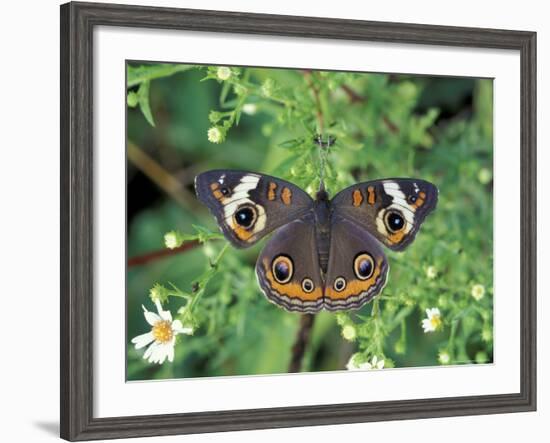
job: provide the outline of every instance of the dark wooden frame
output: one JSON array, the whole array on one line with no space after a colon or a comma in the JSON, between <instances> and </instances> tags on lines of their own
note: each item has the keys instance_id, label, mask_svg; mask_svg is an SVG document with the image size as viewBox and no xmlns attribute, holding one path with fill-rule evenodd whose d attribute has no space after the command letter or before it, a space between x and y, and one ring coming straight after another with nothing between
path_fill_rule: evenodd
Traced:
<instances>
[{"instance_id":1,"label":"dark wooden frame","mask_svg":"<svg viewBox=\"0 0 550 443\"><path fill-rule=\"evenodd\" d=\"M534 411L536 407L536 33L515 31L273 15L84 3L70 3L61 6L61 331L61 437L68 440L82 440L318 425L480 414ZM92 79L93 29L98 25L241 33L250 34L458 46L462 47L510 49L519 51L521 60L521 329L521 393L512 394L277 408L145 416L93 418L93 395L93 211Z\"/></svg>"}]
</instances>

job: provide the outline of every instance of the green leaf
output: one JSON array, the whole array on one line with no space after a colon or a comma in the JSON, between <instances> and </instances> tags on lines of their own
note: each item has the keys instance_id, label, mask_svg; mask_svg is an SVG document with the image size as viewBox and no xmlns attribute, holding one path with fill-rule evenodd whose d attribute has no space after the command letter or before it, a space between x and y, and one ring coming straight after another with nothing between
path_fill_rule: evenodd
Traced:
<instances>
[{"instance_id":1,"label":"green leaf","mask_svg":"<svg viewBox=\"0 0 550 443\"><path fill-rule=\"evenodd\" d=\"M206 241L214 239L222 239L224 238L223 234L222 234L218 232L213 232L201 226L197 225L192 225L194 229L195 229L197 233L193 238L199 240L199 242L203 243Z\"/></svg>"},{"instance_id":2,"label":"green leaf","mask_svg":"<svg viewBox=\"0 0 550 443\"><path fill-rule=\"evenodd\" d=\"M175 64L158 64L135 66L131 64L127 64L127 89L155 79L170 76L176 73L186 71L197 67L193 65Z\"/></svg>"},{"instance_id":3,"label":"green leaf","mask_svg":"<svg viewBox=\"0 0 550 443\"><path fill-rule=\"evenodd\" d=\"M213 110L209 112L209 120L212 124L216 124L222 119L224 114Z\"/></svg>"},{"instance_id":4,"label":"green leaf","mask_svg":"<svg viewBox=\"0 0 550 443\"><path fill-rule=\"evenodd\" d=\"M222 88L222 89L219 100L220 104L220 106L225 107L226 105L226 99L233 85L229 82L224 82Z\"/></svg>"},{"instance_id":5,"label":"green leaf","mask_svg":"<svg viewBox=\"0 0 550 443\"><path fill-rule=\"evenodd\" d=\"M137 93L139 105L142 112L144 116L150 125L154 127L155 125L150 106L149 97L150 81L144 81L140 86Z\"/></svg>"},{"instance_id":6,"label":"green leaf","mask_svg":"<svg viewBox=\"0 0 550 443\"><path fill-rule=\"evenodd\" d=\"M300 146L304 143L304 138L296 138L298 139L294 139L283 141L276 146L286 149L292 149L296 148Z\"/></svg>"}]
</instances>

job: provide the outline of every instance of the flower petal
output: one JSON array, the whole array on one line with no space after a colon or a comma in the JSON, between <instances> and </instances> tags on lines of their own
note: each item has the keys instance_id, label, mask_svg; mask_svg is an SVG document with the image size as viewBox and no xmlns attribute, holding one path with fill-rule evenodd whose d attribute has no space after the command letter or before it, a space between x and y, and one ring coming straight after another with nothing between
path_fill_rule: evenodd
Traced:
<instances>
[{"instance_id":1,"label":"flower petal","mask_svg":"<svg viewBox=\"0 0 550 443\"><path fill-rule=\"evenodd\" d=\"M432 308L428 310L427 309L428 318L430 318L430 319L435 316L440 316L440 312L438 308Z\"/></svg>"},{"instance_id":2,"label":"flower petal","mask_svg":"<svg viewBox=\"0 0 550 443\"><path fill-rule=\"evenodd\" d=\"M172 316L170 311L168 310L164 310L166 311L162 311L161 316L164 320L166 320L170 322L172 322Z\"/></svg>"},{"instance_id":3,"label":"flower petal","mask_svg":"<svg viewBox=\"0 0 550 443\"><path fill-rule=\"evenodd\" d=\"M135 349L140 349L152 342L154 339L152 332L151 331L149 332L135 337L130 341L135 345Z\"/></svg>"},{"instance_id":4,"label":"flower petal","mask_svg":"<svg viewBox=\"0 0 550 443\"><path fill-rule=\"evenodd\" d=\"M159 300L157 299L155 302L159 316L164 320L172 321L172 317L170 311L168 310L163 310L162 306Z\"/></svg>"},{"instance_id":5,"label":"flower petal","mask_svg":"<svg viewBox=\"0 0 550 443\"><path fill-rule=\"evenodd\" d=\"M164 345L160 345L158 348L157 355L157 359L156 363L161 364L163 364L168 354L170 347L171 346Z\"/></svg>"},{"instance_id":6,"label":"flower petal","mask_svg":"<svg viewBox=\"0 0 550 443\"><path fill-rule=\"evenodd\" d=\"M149 363L153 363L156 364L158 359L159 347L159 345L157 345L153 350L149 358Z\"/></svg>"},{"instance_id":7,"label":"flower petal","mask_svg":"<svg viewBox=\"0 0 550 443\"><path fill-rule=\"evenodd\" d=\"M156 345L152 351L150 356L149 359L149 363L158 363L159 361L159 354L160 356L162 346L158 344L156 344Z\"/></svg>"},{"instance_id":8,"label":"flower petal","mask_svg":"<svg viewBox=\"0 0 550 443\"><path fill-rule=\"evenodd\" d=\"M150 361L149 357L152 355L156 348L158 346L156 342L153 342L146 350L143 356L143 358Z\"/></svg>"},{"instance_id":9,"label":"flower petal","mask_svg":"<svg viewBox=\"0 0 550 443\"><path fill-rule=\"evenodd\" d=\"M180 320L178 319L177 319L173 321L171 327L172 325L172 330L177 333L179 333L183 326Z\"/></svg>"},{"instance_id":10,"label":"flower petal","mask_svg":"<svg viewBox=\"0 0 550 443\"><path fill-rule=\"evenodd\" d=\"M180 320L175 320L172 324L172 328L175 333L177 334L181 334L192 335L194 331L193 328L188 326L184 327L183 326Z\"/></svg>"},{"instance_id":11,"label":"flower petal","mask_svg":"<svg viewBox=\"0 0 550 443\"><path fill-rule=\"evenodd\" d=\"M147 322L152 326L153 326L162 319L161 318L161 317L156 314L156 313L144 310L144 316Z\"/></svg>"},{"instance_id":12,"label":"flower petal","mask_svg":"<svg viewBox=\"0 0 550 443\"><path fill-rule=\"evenodd\" d=\"M422 322L422 326L424 330L425 334L427 332L432 332L435 330L433 326L431 321L428 319L423 319Z\"/></svg>"}]
</instances>

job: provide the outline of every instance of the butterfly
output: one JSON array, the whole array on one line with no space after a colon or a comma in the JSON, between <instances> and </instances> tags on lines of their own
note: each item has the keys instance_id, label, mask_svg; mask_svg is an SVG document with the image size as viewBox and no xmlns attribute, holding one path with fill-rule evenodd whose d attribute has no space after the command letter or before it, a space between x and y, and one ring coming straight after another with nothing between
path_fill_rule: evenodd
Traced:
<instances>
[{"instance_id":1,"label":"butterfly","mask_svg":"<svg viewBox=\"0 0 550 443\"><path fill-rule=\"evenodd\" d=\"M229 170L212 170L200 174L194 179L197 198L210 209L227 240L237 248L248 248L270 233L274 232L257 259L256 272L259 286L270 301L289 311L312 313L325 309L332 311L358 309L379 293L386 284L389 266L381 245L400 252L412 242L425 218L437 205L438 188L425 180L407 178L374 180L353 185L339 192L331 199L322 184L314 199L298 186L281 179L257 173Z\"/></svg>"}]
</instances>

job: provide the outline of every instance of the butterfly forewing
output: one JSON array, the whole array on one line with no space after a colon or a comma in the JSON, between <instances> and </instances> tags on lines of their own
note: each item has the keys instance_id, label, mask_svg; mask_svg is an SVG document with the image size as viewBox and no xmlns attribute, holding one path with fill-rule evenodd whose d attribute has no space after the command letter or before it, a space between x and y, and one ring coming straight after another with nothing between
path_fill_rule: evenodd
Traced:
<instances>
[{"instance_id":1,"label":"butterfly forewing","mask_svg":"<svg viewBox=\"0 0 550 443\"><path fill-rule=\"evenodd\" d=\"M224 170L213 170L198 175L195 180L195 186L198 199L205 203L216 218L217 222L225 236L234 246L242 248L251 246L263 237L279 227L284 225L302 216L312 208L313 201L307 193L291 183L269 176L251 172Z\"/></svg>"},{"instance_id":2,"label":"butterfly forewing","mask_svg":"<svg viewBox=\"0 0 550 443\"><path fill-rule=\"evenodd\" d=\"M414 239L416 234L425 218L436 206L438 197L438 190L434 185L426 181L418 179L383 179L357 184L345 189L337 194L332 201L333 210L337 214L352 221L367 230L386 246L393 250L400 251L407 247Z\"/></svg>"}]
</instances>

